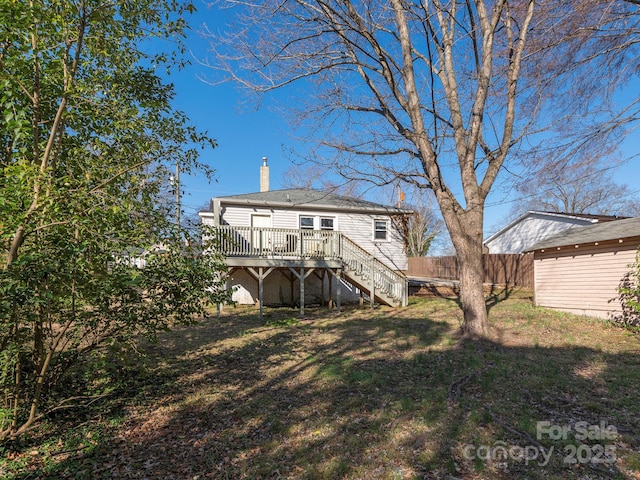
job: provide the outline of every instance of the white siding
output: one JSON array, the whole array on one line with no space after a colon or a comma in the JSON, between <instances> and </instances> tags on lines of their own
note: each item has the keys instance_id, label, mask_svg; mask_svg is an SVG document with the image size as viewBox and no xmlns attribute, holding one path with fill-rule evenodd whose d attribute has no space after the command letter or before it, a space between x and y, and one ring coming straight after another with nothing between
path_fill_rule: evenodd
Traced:
<instances>
[{"instance_id":1,"label":"white siding","mask_svg":"<svg viewBox=\"0 0 640 480\"><path fill-rule=\"evenodd\" d=\"M223 206L221 208L221 215L224 223L233 226L251 226L251 216L256 214L261 215L268 215L272 216L272 224L273 228L292 228L290 227L282 227L275 223L275 219L273 215L273 210L266 208L240 207L232 206Z\"/></svg>"},{"instance_id":2,"label":"white siding","mask_svg":"<svg viewBox=\"0 0 640 480\"><path fill-rule=\"evenodd\" d=\"M226 206L222 205L221 212L223 221L232 226L251 226L251 214L267 214L272 216L272 228L286 228L295 229L299 228L299 216L328 217L336 217L334 228L391 268L395 270L404 271L408 269L408 262L401 232L397 229L389 216L381 215L320 210L306 210L294 209L290 210L250 207L232 205ZM389 219L388 241L374 242L373 223L375 219Z\"/></svg>"},{"instance_id":3,"label":"white siding","mask_svg":"<svg viewBox=\"0 0 640 480\"><path fill-rule=\"evenodd\" d=\"M214 220L212 215L201 215L200 217L203 225L213 226L214 224Z\"/></svg>"},{"instance_id":4,"label":"white siding","mask_svg":"<svg viewBox=\"0 0 640 480\"><path fill-rule=\"evenodd\" d=\"M549 251L544 253L536 252L534 261L535 281L535 300L537 305L585 315L606 318L621 311L617 289L624 275L630 270L628 266L635 261L638 244L624 244L595 247L581 247L574 249L564 246L561 250Z\"/></svg>"},{"instance_id":5,"label":"white siding","mask_svg":"<svg viewBox=\"0 0 640 480\"><path fill-rule=\"evenodd\" d=\"M401 233L395 226L390 217L381 215L357 214L343 214L339 214L338 223L338 228L344 235L391 268L395 270L406 271L408 268L408 262L406 253L404 250L404 241ZM385 241L374 241L374 220L379 220L383 219L388 220L388 239Z\"/></svg>"},{"instance_id":6,"label":"white siding","mask_svg":"<svg viewBox=\"0 0 640 480\"><path fill-rule=\"evenodd\" d=\"M531 214L506 231L487 242L485 244L491 254L515 254L522 253L535 244L555 234L575 226L592 225L590 220L563 218L552 218L538 214Z\"/></svg>"}]
</instances>

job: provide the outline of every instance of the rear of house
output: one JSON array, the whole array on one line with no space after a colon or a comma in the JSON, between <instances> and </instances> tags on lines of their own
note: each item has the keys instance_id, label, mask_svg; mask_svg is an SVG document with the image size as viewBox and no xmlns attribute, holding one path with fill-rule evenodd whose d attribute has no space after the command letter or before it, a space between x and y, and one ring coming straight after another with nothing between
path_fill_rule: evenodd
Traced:
<instances>
[{"instance_id":1,"label":"rear of house","mask_svg":"<svg viewBox=\"0 0 640 480\"><path fill-rule=\"evenodd\" d=\"M404 242L404 237L399 224L401 217L410 213L409 211L362 200L315 190L301 188L269 191L213 198L211 212L200 212L204 224L215 225L218 217L219 224L237 227L248 227L278 229L329 231L340 232L376 258L394 270L406 272L408 263Z\"/></svg>"},{"instance_id":2,"label":"rear of house","mask_svg":"<svg viewBox=\"0 0 640 480\"><path fill-rule=\"evenodd\" d=\"M636 260L637 251L640 244L640 217L582 227L575 227L538 243L531 248L534 254L535 296L535 305L553 308L572 313L602 318L610 318L621 313L622 309L618 289L631 270L631 266Z\"/></svg>"},{"instance_id":3,"label":"rear of house","mask_svg":"<svg viewBox=\"0 0 640 480\"><path fill-rule=\"evenodd\" d=\"M338 293L346 301L360 300L362 292L374 290L374 296L385 304L395 302L383 292L382 284L403 283L396 288L405 288L402 272L407 269L407 259L402 230L402 220L410 211L353 198L309 189L291 189L270 191L266 189L260 192L213 198L210 211L199 213L203 223L215 227L228 240L223 247L230 270L230 288L234 289L233 300L239 303L256 304L275 305L322 303L331 302ZM365 270L374 263L380 266L370 276ZM347 261L345 254L349 248L351 260ZM377 280L379 286L377 293L374 284ZM396 298L401 303L407 299Z\"/></svg>"}]
</instances>

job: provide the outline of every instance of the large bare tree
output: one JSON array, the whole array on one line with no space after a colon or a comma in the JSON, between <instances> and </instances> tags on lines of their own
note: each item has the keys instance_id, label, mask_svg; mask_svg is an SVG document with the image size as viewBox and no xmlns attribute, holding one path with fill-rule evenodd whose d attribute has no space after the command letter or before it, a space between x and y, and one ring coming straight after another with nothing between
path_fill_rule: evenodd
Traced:
<instances>
[{"instance_id":1,"label":"large bare tree","mask_svg":"<svg viewBox=\"0 0 640 480\"><path fill-rule=\"evenodd\" d=\"M216 35L211 44L215 52L215 65L246 86L259 93L294 85L302 87L295 96L299 122L308 122L319 141L318 158L331 164L336 172L348 179L366 179L382 185L400 180L417 187L433 190L460 264L460 299L464 313L463 332L474 337L486 334L488 326L483 289L482 245L485 202L512 147L522 139L544 108L551 82L567 71L556 34L557 27L579 19L572 2L520 0L407 1L403 0L266 0L261 2L226 0L219 4L238 7L235 25L224 35ZM557 61L555 66L537 64L539 58ZM594 8L612 2L587 2ZM576 44L571 32L563 34Z\"/></svg>"}]
</instances>

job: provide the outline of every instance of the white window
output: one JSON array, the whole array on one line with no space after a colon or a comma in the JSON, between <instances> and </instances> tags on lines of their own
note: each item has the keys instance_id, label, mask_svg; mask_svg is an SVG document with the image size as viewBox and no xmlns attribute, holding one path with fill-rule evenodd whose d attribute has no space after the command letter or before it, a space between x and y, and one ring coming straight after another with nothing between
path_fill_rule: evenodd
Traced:
<instances>
[{"instance_id":1,"label":"white window","mask_svg":"<svg viewBox=\"0 0 640 480\"><path fill-rule=\"evenodd\" d=\"M332 231L336 230L336 217L328 217L312 215L299 215L299 228L306 230L313 230Z\"/></svg>"},{"instance_id":2,"label":"white window","mask_svg":"<svg viewBox=\"0 0 640 480\"><path fill-rule=\"evenodd\" d=\"M384 241L388 240L388 224L387 220L374 220L374 241Z\"/></svg>"},{"instance_id":3,"label":"white window","mask_svg":"<svg viewBox=\"0 0 640 480\"><path fill-rule=\"evenodd\" d=\"M320 229L323 230L330 230L330 231L334 230L334 218L322 217L320 219Z\"/></svg>"},{"instance_id":4,"label":"white window","mask_svg":"<svg viewBox=\"0 0 640 480\"><path fill-rule=\"evenodd\" d=\"M313 230L314 228L314 217L302 216L300 216L300 228L302 229Z\"/></svg>"}]
</instances>

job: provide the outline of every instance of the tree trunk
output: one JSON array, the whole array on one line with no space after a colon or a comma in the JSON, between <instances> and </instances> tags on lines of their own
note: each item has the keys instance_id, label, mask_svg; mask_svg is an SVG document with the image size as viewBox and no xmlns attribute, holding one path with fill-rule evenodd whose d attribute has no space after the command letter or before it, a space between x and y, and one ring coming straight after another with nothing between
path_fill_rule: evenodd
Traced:
<instances>
[{"instance_id":1,"label":"tree trunk","mask_svg":"<svg viewBox=\"0 0 640 480\"><path fill-rule=\"evenodd\" d=\"M486 336L488 332L488 319L483 287L484 273L482 258L482 242L471 241L467 240L462 248L456 248L459 267L460 283L460 301L464 316L464 322L462 326L463 333L467 336L476 337Z\"/></svg>"},{"instance_id":2,"label":"tree trunk","mask_svg":"<svg viewBox=\"0 0 640 480\"><path fill-rule=\"evenodd\" d=\"M458 261L460 286L460 301L464 316L464 320L461 327L465 336L472 337L484 337L489 333L488 318L483 288L484 276L484 271L482 255L483 247L483 236L482 232L483 216L481 208L477 208L473 211L460 212L444 216L448 224L452 242L455 248Z\"/></svg>"}]
</instances>

